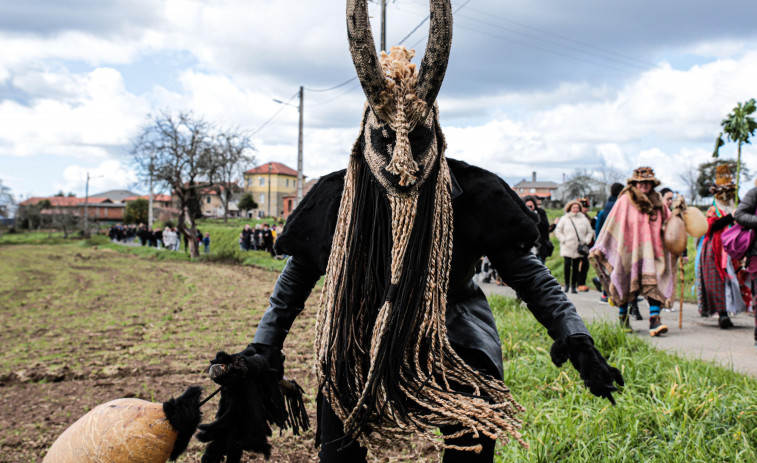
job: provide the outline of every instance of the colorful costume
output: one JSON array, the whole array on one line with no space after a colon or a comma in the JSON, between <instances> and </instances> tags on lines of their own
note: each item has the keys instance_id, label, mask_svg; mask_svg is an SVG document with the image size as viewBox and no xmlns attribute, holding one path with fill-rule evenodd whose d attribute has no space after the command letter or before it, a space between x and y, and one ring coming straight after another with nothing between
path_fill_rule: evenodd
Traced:
<instances>
[{"instance_id":1,"label":"colorful costume","mask_svg":"<svg viewBox=\"0 0 757 463\"><path fill-rule=\"evenodd\" d=\"M634 176L628 179L628 186L622 191L604 224L602 231L589 256L598 276L615 304L621 308L621 322L627 324L628 319L624 308L639 295L646 297L650 304L650 335L662 334L657 330L652 329L653 324L659 325L659 313L660 305L669 307L673 296L675 269L673 256L663 246L662 226L671 213L662 202L661 195L652 189L646 195L634 185L641 182L649 182L653 184L652 188L659 184L651 168L644 167L634 170Z\"/></svg>"},{"instance_id":2,"label":"colorful costume","mask_svg":"<svg viewBox=\"0 0 757 463\"><path fill-rule=\"evenodd\" d=\"M719 326L725 329L733 326L728 313L734 314L746 311L746 304L742 295L739 280L736 273L737 266L723 248L722 233L731 227L734 222L733 218L735 187L728 166L718 166L716 173L717 177L715 183L711 190L715 198L706 215L709 227L707 233L703 238L697 255L698 265L698 299L700 315L707 317L715 314L719 315Z\"/></svg>"}]
</instances>

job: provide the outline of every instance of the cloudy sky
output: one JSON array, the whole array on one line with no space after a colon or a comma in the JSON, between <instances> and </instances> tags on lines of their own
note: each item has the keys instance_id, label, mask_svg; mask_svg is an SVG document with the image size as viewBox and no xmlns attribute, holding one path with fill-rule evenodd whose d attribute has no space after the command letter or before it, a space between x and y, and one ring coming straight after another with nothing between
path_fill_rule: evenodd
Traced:
<instances>
[{"instance_id":1,"label":"cloudy sky","mask_svg":"<svg viewBox=\"0 0 757 463\"><path fill-rule=\"evenodd\" d=\"M0 179L18 197L50 195L60 190L83 195L87 172L91 175L90 193L121 187L142 191L128 165L129 145L150 113L187 111L220 125L253 132L258 163L276 160L296 168L298 111L273 100L291 101L301 85L305 87L304 169L309 178L345 167L351 144L356 137L364 98L356 80L324 92L355 77L346 41L345 0L26 0L0 2ZM612 2L604 0L454 0L454 37L448 72L438 100L449 156L488 168L513 184L537 170L539 179L558 181L578 168L612 167L627 174L636 165L652 165L665 184L682 189L680 174L709 158L722 120L737 103L757 96L757 1L699 0ZM421 52L426 46L427 22L407 37L426 17L429 5L423 0L388 0L388 45L402 43ZM757 171L757 149L749 144L742 153L748 166ZM372 2L373 27L379 41L379 6ZM721 153L735 158L735 145L729 143Z\"/></svg>"}]
</instances>

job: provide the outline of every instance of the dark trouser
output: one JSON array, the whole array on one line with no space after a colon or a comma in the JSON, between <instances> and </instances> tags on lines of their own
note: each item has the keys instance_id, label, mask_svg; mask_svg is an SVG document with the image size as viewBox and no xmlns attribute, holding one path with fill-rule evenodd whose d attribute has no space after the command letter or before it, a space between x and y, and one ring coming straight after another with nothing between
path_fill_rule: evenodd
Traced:
<instances>
[{"instance_id":1,"label":"dark trouser","mask_svg":"<svg viewBox=\"0 0 757 463\"><path fill-rule=\"evenodd\" d=\"M564 257L564 269L565 285L569 287L572 286L576 286L579 276L579 267L581 260L577 258ZM573 276L572 282L571 286L571 275Z\"/></svg>"},{"instance_id":2,"label":"dark trouser","mask_svg":"<svg viewBox=\"0 0 757 463\"><path fill-rule=\"evenodd\" d=\"M589 267L589 262L588 257L583 257L579 259L580 267L578 274L577 283L580 286L586 286L586 281L588 273Z\"/></svg>"},{"instance_id":3,"label":"dark trouser","mask_svg":"<svg viewBox=\"0 0 757 463\"><path fill-rule=\"evenodd\" d=\"M335 414L326 400L322 398L320 427L321 437L321 449L319 453L320 461L324 463L361 463L366 462L367 450L354 441L344 446L340 438L344 436L342 423ZM444 450L443 463L492 463L494 454L495 441L482 436L479 440L469 436L461 437L447 441L451 445L468 446L480 443L484 449L478 454L453 450ZM441 429L443 434L448 435L457 431L461 428L456 426Z\"/></svg>"}]
</instances>

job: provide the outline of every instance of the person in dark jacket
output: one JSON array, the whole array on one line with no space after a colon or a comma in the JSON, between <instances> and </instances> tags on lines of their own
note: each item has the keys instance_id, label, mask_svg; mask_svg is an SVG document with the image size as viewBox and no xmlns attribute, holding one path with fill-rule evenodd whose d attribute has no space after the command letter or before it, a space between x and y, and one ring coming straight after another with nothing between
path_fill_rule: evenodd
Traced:
<instances>
[{"instance_id":1,"label":"person in dark jacket","mask_svg":"<svg viewBox=\"0 0 757 463\"><path fill-rule=\"evenodd\" d=\"M610 194L604 207L596 216L595 229L595 237L598 239L606 219L609 215L617 200L618 195L622 192L624 185L617 182L611 185L610 190ZM638 302L635 300L630 303L629 313L637 320L643 319L638 309ZM594 284L602 291L602 295L600 298L600 302L608 302L608 297L606 288L602 288L598 277L594 277Z\"/></svg>"},{"instance_id":2,"label":"person in dark jacket","mask_svg":"<svg viewBox=\"0 0 757 463\"><path fill-rule=\"evenodd\" d=\"M734 214L734 221L746 229L757 230L757 187L749 190L739 204ZM757 239L753 239L746 255L746 268L752 277L752 282L753 294L755 294L755 283L757 275ZM754 333L755 347L757 349L757 317L755 317L755 329Z\"/></svg>"},{"instance_id":3,"label":"person in dark jacket","mask_svg":"<svg viewBox=\"0 0 757 463\"><path fill-rule=\"evenodd\" d=\"M611 211L617 200L618 196L623 189L624 185L616 182L611 185L610 190L610 195L607 200L603 209L598 213L596 217L595 230L595 235L598 239L603 226L606 219L609 215Z\"/></svg>"},{"instance_id":4,"label":"person in dark jacket","mask_svg":"<svg viewBox=\"0 0 757 463\"><path fill-rule=\"evenodd\" d=\"M546 211L539 206L538 197L529 195L523 198L527 208L534 212L538 217L537 227L539 232L539 238L537 242L536 254L541 262L545 263L546 259L551 256L554 250L554 246L551 241L549 236L550 230L550 226Z\"/></svg>"},{"instance_id":5,"label":"person in dark jacket","mask_svg":"<svg viewBox=\"0 0 757 463\"><path fill-rule=\"evenodd\" d=\"M254 355L264 356L283 375L281 350L291 327L321 275L326 275L316 321L316 366L318 378L318 428L316 438L321 462L365 462L368 448L378 451L397 442L397 437L411 433L444 449L443 462L493 462L495 439L522 441L516 414L522 410L504 384L500 341L494 318L483 291L472 280L476 263L484 253L555 341L551 353L557 366L570 359L593 394L610 400L623 376L598 353L585 325L551 273L531 252L539 236L536 217L502 179L486 170L444 157L446 145L438 120L436 97L446 68L451 38L451 6L449 0L436 0L431 3L429 48L419 70L409 62L415 52L396 46L379 60L371 37L366 0L348 0L347 27L353 59L368 102L363 111L360 134L353 147L347 168L322 177L292 213L276 243L277 250L291 256L279 277L253 339ZM225 419L227 408L219 407L217 422ZM246 361L244 350L233 358Z\"/></svg>"}]
</instances>

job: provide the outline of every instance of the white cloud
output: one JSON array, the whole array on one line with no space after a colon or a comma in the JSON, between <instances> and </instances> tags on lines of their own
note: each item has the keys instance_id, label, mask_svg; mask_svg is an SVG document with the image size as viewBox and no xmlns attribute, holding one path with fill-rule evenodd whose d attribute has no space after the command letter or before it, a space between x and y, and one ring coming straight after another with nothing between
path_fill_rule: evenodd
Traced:
<instances>
[{"instance_id":1,"label":"white cloud","mask_svg":"<svg viewBox=\"0 0 757 463\"><path fill-rule=\"evenodd\" d=\"M62 173L63 181L54 183L54 187L55 191L72 192L81 197L85 195L86 182L88 172L90 177L89 184L89 194L95 194L109 190L116 189L131 189L137 177L134 171L117 160L107 160L102 162L94 168L89 168L78 165L72 165L65 168Z\"/></svg>"},{"instance_id":2,"label":"white cloud","mask_svg":"<svg viewBox=\"0 0 757 463\"><path fill-rule=\"evenodd\" d=\"M43 154L78 157L105 156L108 152L128 143L149 108L146 101L127 92L119 72L110 68L98 68L84 75L64 73L25 73L16 80L20 89L42 95L26 105L9 100L0 102L0 120L4 120L3 143L0 147L0 155L27 156Z\"/></svg>"}]
</instances>

